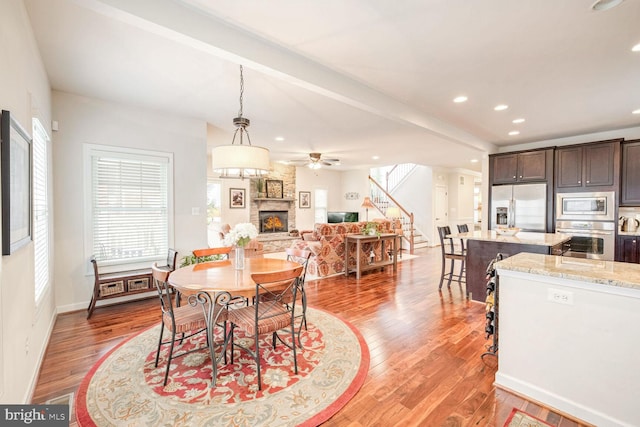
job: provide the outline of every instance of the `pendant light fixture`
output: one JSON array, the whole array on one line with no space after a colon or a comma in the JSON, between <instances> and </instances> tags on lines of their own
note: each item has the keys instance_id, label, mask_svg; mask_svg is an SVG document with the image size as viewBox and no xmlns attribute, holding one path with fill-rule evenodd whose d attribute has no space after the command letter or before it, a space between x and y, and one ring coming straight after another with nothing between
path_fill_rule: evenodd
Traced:
<instances>
[{"instance_id":1,"label":"pendant light fixture","mask_svg":"<svg viewBox=\"0 0 640 427\"><path fill-rule=\"evenodd\" d=\"M231 144L214 147L212 153L212 167L215 173L220 173L220 178L240 178L240 179L263 176L269 172L269 150L262 147L252 146L247 128L251 121L247 118L243 117L243 99L244 87L243 68L240 64L240 109L237 117L232 120L236 128ZM237 138L238 144L235 143Z\"/></svg>"}]
</instances>

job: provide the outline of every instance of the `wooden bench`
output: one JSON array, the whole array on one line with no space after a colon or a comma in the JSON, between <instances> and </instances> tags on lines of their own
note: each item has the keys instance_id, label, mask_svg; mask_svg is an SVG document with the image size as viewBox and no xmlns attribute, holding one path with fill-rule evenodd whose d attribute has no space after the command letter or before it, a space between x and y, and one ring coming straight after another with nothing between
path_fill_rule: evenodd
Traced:
<instances>
[{"instance_id":1,"label":"wooden bench","mask_svg":"<svg viewBox=\"0 0 640 427\"><path fill-rule=\"evenodd\" d=\"M93 256L91 262L93 266L94 276L94 287L92 297L88 308L87 319L90 318L96 306L96 301L148 292L154 290L153 286L152 273L151 268L108 273L99 273L98 263ZM177 257L177 250L169 249L167 260L167 265L160 267L170 271L174 271Z\"/></svg>"}]
</instances>

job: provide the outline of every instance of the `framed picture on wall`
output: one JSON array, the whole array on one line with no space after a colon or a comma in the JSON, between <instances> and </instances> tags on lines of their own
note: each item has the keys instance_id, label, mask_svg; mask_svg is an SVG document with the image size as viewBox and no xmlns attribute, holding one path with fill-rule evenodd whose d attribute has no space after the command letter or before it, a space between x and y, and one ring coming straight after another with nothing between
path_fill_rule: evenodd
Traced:
<instances>
[{"instance_id":1,"label":"framed picture on wall","mask_svg":"<svg viewBox=\"0 0 640 427\"><path fill-rule=\"evenodd\" d=\"M305 191L300 191L299 194L299 208L310 208L311 204L311 192Z\"/></svg>"},{"instance_id":2,"label":"framed picture on wall","mask_svg":"<svg viewBox=\"0 0 640 427\"><path fill-rule=\"evenodd\" d=\"M31 164L31 139L29 135L8 111L3 110L0 119L1 158L2 220L2 255L9 255L32 240L31 205L31 179L32 173Z\"/></svg>"},{"instance_id":3,"label":"framed picture on wall","mask_svg":"<svg viewBox=\"0 0 640 427\"><path fill-rule=\"evenodd\" d=\"M267 198L283 198L283 180L266 180L266 186Z\"/></svg>"},{"instance_id":4,"label":"framed picture on wall","mask_svg":"<svg viewBox=\"0 0 640 427\"><path fill-rule=\"evenodd\" d=\"M230 188L230 208L245 208L246 205L245 200L245 189L237 188Z\"/></svg>"}]
</instances>

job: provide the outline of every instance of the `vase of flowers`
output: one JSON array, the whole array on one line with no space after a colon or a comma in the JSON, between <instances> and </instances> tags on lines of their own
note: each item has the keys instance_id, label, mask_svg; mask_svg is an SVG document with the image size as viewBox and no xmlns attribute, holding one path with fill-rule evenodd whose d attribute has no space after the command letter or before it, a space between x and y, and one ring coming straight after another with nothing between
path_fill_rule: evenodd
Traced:
<instances>
[{"instance_id":1,"label":"vase of flowers","mask_svg":"<svg viewBox=\"0 0 640 427\"><path fill-rule=\"evenodd\" d=\"M379 236L380 234L378 230L378 224L374 222L368 222L363 226L362 233L362 234L372 236Z\"/></svg>"},{"instance_id":2,"label":"vase of flowers","mask_svg":"<svg viewBox=\"0 0 640 427\"><path fill-rule=\"evenodd\" d=\"M244 270L244 248L253 238L257 237L258 233L257 229L252 223L239 223L234 226L225 237L224 241L226 245L235 247L235 269L240 270Z\"/></svg>"}]
</instances>

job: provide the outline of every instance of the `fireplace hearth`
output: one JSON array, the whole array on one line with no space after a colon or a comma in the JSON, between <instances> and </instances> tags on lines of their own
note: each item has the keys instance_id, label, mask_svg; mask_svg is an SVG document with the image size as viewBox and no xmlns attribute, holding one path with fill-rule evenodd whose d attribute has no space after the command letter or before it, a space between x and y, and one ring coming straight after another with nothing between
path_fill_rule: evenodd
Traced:
<instances>
[{"instance_id":1,"label":"fireplace hearth","mask_svg":"<svg viewBox=\"0 0 640 427\"><path fill-rule=\"evenodd\" d=\"M259 211L259 233L280 233L288 231L288 211L277 211L272 210L268 211Z\"/></svg>"}]
</instances>

